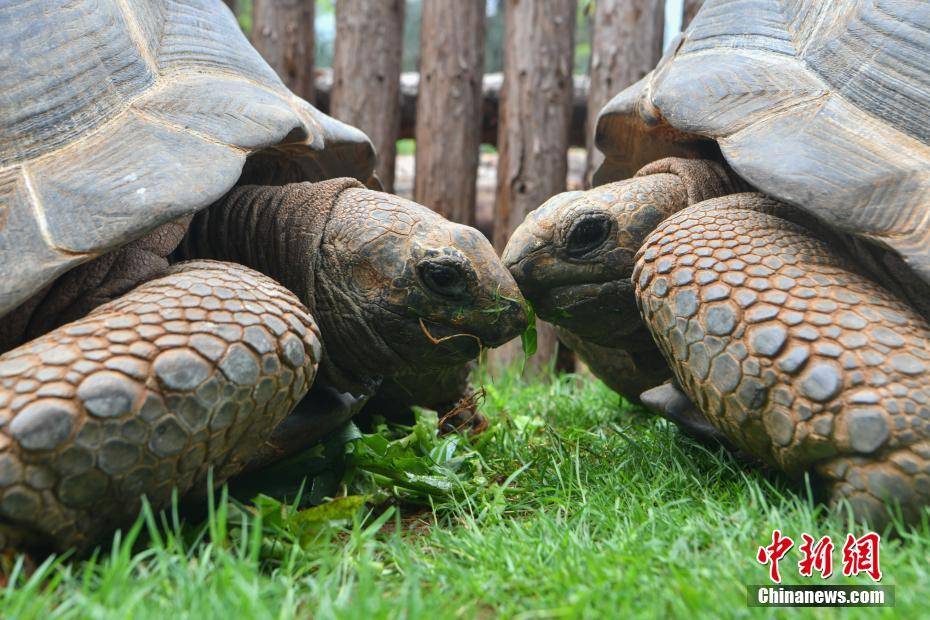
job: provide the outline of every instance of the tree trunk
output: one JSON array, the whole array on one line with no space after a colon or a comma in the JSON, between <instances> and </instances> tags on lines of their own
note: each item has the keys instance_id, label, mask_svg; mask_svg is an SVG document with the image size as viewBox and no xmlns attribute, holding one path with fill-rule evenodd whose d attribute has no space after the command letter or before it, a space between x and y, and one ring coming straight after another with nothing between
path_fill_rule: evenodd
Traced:
<instances>
[{"instance_id":1,"label":"tree trunk","mask_svg":"<svg viewBox=\"0 0 930 620\"><path fill-rule=\"evenodd\" d=\"M505 15L504 84L502 89L499 134L498 186L494 235L495 248L501 251L515 228L522 222L527 214L552 196L566 190L567 156L573 88L573 44L576 8L576 0L508 0ZM530 364L536 369L551 363L557 344L554 329L547 324L539 324L538 352Z\"/></svg>"},{"instance_id":2,"label":"tree trunk","mask_svg":"<svg viewBox=\"0 0 930 620\"><path fill-rule=\"evenodd\" d=\"M628 86L636 82L653 69L661 57L664 25L664 0L597 0L595 10L592 37L592 50L587 112L587 161L585 177L586 186L590 186L592 175L603 160L603 155L593 146L597 117L602 107L614 96Z\"/></svg>"},{"instance_id":3,"label":"tree trunk","mask_svg":"<svg viewBox=\"0 0 930 620\"><path fill-rule=\"evenodd\" d=\"M252 43L264 58L289 88L297 95L309 101L313 101L314 91L314 0L253 0L253 10Z\"/></svg>"},{"instance_id":4,"label":"tree trunk","mask_svg":"<svg viewBox=\"0 0 930 620\"><path fill-rule=\"evenodd\" d=\"M481 0L458 0L448 3L433 1L423 3L420 36L420 76L416 112L416 146L414 199L440 213L449 220L474 226L476 182L481 132L485 18L485 2Z\"/></svg>"},{"instance_id":5,"label":"tree trunk","mask_svg":"<svg viewBox=\"0 0 930 620\"><path fill-rule=\"evenodd\" d=\"M338 0L336 7L336 34L333 65L334 80L330 109L333 116L364 131L371 139L378 153L377 173L386 191L393 190L396 143L399 131L399 80L401 64L404 2L400 0Z\"/></svg>"},{"instance_id":6,"label":"tree trunk","mask_svg":"<svg viewBox=\"0 0 930 620\"><path fill-rule=\"evenodd\" d=\"M684 6L682 24L682 32L686 29L692 20L700 9L704 2L704 0L684 0Z\"/></svg>"}]
</instances>

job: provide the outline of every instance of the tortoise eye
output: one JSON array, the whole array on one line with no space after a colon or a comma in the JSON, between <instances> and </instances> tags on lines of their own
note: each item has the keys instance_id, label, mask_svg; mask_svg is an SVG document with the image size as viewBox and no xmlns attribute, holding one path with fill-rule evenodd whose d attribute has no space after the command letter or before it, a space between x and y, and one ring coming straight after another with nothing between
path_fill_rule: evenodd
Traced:
<instances>
[{"instance_id":1,"label":"tortoise eye","mask_svg":"<svg viewBox=\"0 0 930 620\"><path fill-rule=\"evenodd\" d=\"M457 264L443 261L430 260L419 263L418 270L420 277L425 286L436 294L447 297L460 298L467 295L467 280L462 268Z\"/></svg>"},{"instance_id":2,"label":"tortoise eye","mask_svg":"<svg viewBox=\"0 0 930 620\"><path fill-rule=\"evenodd\" d=\"M607 216L601 214L587 215L574 223L567 236L566 249L569 255L573 257L580 257L597 248L606 240L610 232L610 221Z\"/></svg>"}]
</instances>

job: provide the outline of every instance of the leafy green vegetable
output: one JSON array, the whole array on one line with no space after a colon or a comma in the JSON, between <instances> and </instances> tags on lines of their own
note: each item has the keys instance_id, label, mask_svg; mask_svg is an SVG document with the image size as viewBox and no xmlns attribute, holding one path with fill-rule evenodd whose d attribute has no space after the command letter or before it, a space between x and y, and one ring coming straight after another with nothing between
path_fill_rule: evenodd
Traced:
<instances>
[{"instance_id":1,"label":"leafy green vegetable","mask_svg":"<svg viewBox=\"0 0 930 620\"><path fill-rule=\"evenodd\" d=\"M527 361L537 352L537 338L536 317L535 310L528 301L524 303L527 316L527 327L521 335L521 340L524 356L522 361L520 375L524 373Z\"/></svg>"},{"instance_id":2,"label":"leafy green vegetable","mask_svg":"<svg viewBox=\"0 0 930 620\"><path fill-rule=\"evenodd\" d=\"M229 483L231 496L243 501L247 501L260 494L281 498L292 498L299 495L303 506L320 504L339 492L346 469L346 447L348 443L362 437L361 431L353 424L347 423L311 448L262 469L237 477Z\"/></svg>"},{"instance_id":3,"label":"leafy green vegetable","mask_svg":"<svg viewBox=\"0 0 930 620\"><path fill-rule=\"evenodd\" d=\"M380 510L388 501L434 507L441 499L469 497L489 484L482 474L480 456L468 445L469 439L460 435L439 436L437 413L417 409L414 425L408 426L381 422L372 433L362 433L351 421L315 446L280 463L235 481L231 491L240 499L228 505L224 495L219 504L224 512L217 518L212 513L207 521L226 523L228 513L233 540L252 540L262 558L281 561L296 548L302 554L348 522L357 519L371 528L373 522L383 522L395 510L390 506ZM223 531L209 531L210 540L225 542L228 534L224 525Z\"/></svg>"},{"instance_id":4,"label":"leafy green vegetable","mask_svg":"<svg viewBox=\"0 0 930 620\"><path fill-rule=\"evenodd\" d=\"M236 480L231 486L232 494L241 500L250 500L262 516L271 518L273 510L284 510L280 499L291 500L291 512L310 506L323 507L352 496L376 504L392 499L420 505L431 505L435 499L469 495L484 484L478 455L469 447L467 438L457 435L439 437L437 413L417 409L414 426L380 423L372 433L362 433L351 421L315 446L284 461Z\"/></svg>"},{"instance_id":5,"label":"leafy green vegetable","mask_svg":"<svg viewBox=\"0 0 930 620\"><path fill-rule=\"evenodd\" d=\"M322 528L334 522L350 521L366 503L366 496L354 495L335 498L327 503L304 509L298 509L296 503L292 504L283 503L277 499L262 494L251 500L254 507L250 510L261 517L261 523L269 535L289 540L304 548L317 537Z\"/></svg>"},{"instance_id":6,"label":"leafy green vegetable","mask_svg":"<svg viewBox=\"0 0 930 620\"><path fill-rule=\"evenodd\" d=\"M385 494L412 503L430 505L434 498L468 495L484 482L477 453L467 447L465 439L458 435L439 437L437 415L432 411L419 410L413 427L382 424L371 434L362 435L346 445L347 469L344 482L354 492L376 496Z\"/></svg>"}]
</instances>

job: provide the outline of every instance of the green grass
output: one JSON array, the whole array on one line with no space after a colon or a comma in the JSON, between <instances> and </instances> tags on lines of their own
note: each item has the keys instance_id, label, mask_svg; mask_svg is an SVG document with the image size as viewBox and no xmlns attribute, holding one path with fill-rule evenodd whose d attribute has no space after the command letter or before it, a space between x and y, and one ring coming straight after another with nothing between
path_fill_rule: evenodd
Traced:
<instances>
[{"instance_id":1,"label":"green grass","mask_svg":"<svg viewBox=\"0 0 930 620\"><path fill-rule=\"evenodd\" d=\"M758 546L767 542L774 527L799 540L800 532L845 537L847 524L825 514L793 484L739 464L724 453L701 448L665 423L626 405L600 383L571 377L526 385L510 374L488 386L483 410L492 420L490 430L456 448L470 463L461 491L435 497L431 509L394 500L354 511L348 520L328 522L317 514L281 506L242 519L242 512L223 497L203 528L180 527L177 515L148 518L89 561L51 560L29 577L19 574L0 597L0 618L212 617L267 618L311 617L384 618L457 617L744 617L760 615L826 617L838 615L835 610L764 610L747 608L745 584L765 582L766 570L753 559ZM926 525L882 540L883 583L896 585L896 609L844 610L843 616L924 617L930 588L927 563L930 552L930 528ZM787 583L798 583L795 548L781 567ZM868 579L832 578L833 583L869 583Z\"/></svg>"}]
</instances>

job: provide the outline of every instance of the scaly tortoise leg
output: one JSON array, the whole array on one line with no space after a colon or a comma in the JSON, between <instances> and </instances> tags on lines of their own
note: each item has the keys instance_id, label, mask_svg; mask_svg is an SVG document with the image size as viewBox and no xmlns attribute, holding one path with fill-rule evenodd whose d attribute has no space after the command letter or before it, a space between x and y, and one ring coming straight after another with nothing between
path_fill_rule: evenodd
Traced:
<instances>
[{"instance_id":1,"label":"scaly tortoise leg","mask_svg":"<svg viewBox=\"0 0 930 620\"><path fill-rule=\"evenodd\" d=\"M634 281L642 314L681 386L718 430L739 446L792 474L813 471L826 483L832 504L848 499L856 515L879 527L888 520L887 506L899 504L910 521L930 502L930 324L902 301L858 271L837 247L790 220L800 221L794 209L756 194L737 194L692 205L664 221L648 239L638 254Z\"/></svg>"},{"instance_id":2,"label":"scaly tortoise leg","mask_svg":"<svg viewBox=\"0 0 930 620\"><path fill-rule=\"evenodd\" d=\"M314 378L321 348L317 326L294 295L271 279L239 265L208 261L184 263L82 318L0 356L0 524L0 547L37 546L56 549L84 546L137 514L144 493L156 508L166 505L175 486L181 494L204 482L211 466L217 483L242 469L256 450L307 391Z\"/></svg>"}]
</instances>

